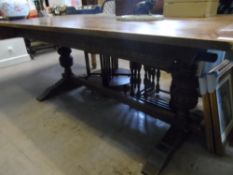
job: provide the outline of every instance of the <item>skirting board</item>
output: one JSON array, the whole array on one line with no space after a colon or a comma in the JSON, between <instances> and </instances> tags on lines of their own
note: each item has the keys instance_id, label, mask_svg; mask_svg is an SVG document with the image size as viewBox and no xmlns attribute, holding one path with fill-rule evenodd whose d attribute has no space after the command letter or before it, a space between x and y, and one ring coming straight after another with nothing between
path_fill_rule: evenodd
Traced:
<instances>
[{"instance_id":1,"label":"skirting board","mask_svg":"<svg viewBox=\"0 0 233 175\"><path fill-rule=\"evenodd\" d=\"M27 52L26 46L23 38L12 38L10 39L0 40L0 68L17 64L30 60L30 57L28 53Z\"/></svg>"},{"instance_id":2,"label":"skirting board","mask_svg":"<svg viewBox=\"0 0 233 175\"><path fill-rule=\"evenodd\" d=\"M15 57L14 57L3 59L0 60L0 68L5 67L6 67L22 63L28 61L32 60L31 59L29 55L27 54L23 55L22 55Z\"/></svg>"}]
</instances>

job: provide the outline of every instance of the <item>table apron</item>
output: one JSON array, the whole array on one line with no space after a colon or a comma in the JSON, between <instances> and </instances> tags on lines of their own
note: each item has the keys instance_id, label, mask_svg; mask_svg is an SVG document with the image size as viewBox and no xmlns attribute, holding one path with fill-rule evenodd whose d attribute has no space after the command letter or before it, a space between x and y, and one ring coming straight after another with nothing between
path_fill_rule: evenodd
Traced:
<instances>
[{"instance_id":1,"label":"table apron","mask_svg":"<svg viewBox=\"0 0 233 175\"><path fill-rule=\"evenodd\" d=\"M182 47L178 46L161 44L139 41L128 40L124 39L108 38L93 36L77 34L67 34L55 32L51 32L43 31L43 32L32 30L28 30L24 29L19 31L18 35L26 38L39 40L48 42L56 44L59 46L64 46L84 50L91 53L99 53L109 55L123 59L152 66L168 71L172 69L174 63L178 60L183 62L188 65L194 64L196 57L201 49L189 47Z\"/></svg>"}]
</instances>

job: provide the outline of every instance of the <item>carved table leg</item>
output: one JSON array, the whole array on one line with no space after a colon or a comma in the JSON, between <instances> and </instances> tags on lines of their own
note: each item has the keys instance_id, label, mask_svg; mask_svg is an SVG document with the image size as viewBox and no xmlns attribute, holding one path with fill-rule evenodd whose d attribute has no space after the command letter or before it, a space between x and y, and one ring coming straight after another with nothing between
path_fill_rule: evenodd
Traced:
<instances>
[{"instance_id":1,"label":"carved table leg","mask_svg":"<svg viewBox=\"0 0 233 175\"><path fill-rule=\"evenodd\" d=\"M171 94L171 98L170 105L176 113L177 119L177 124L173 125L166 134L159 144L155 146L155 148L150 155L142 171L146 175L158 175L163 169L166 165L173 154L178 148L182 144L189 133L187 129L188 127L188 123L189 111L194 108L197 104L198 100L198 80L196 74L197 67L195 64L189 65L184 64L177 61L173 66L172 77Z\"/></svg>"},{"instance_id":2,"label":"carved table leg","mask_svg":"<svg viewBox=\"0 0 233 175\"><path fill-rule=\"evenodd\" d=\"M170 107L176 112L177 118L177 126L181 127L185 130L189 115L189 111L195 107L197 107L196 106L198 102L198 78L196 77L197 65L195 64L191 65L187 65L180 62L176 62L174 66L174 70L172 72L172 82L170 91L171 93Z\"/></svg>"},{"instance_id":3,"label":"carved table leg","mask_svg":"<svg viewBox=\"0 0 233 175\"><path fill-rule=\"evenodd\" d=\"M62 79L60 80L52 86L47 89L42 95L37 98L39 101L43 101L48 99L62 92L69 91L80 86L77 82L74 81L74 75L71 69L71 67L73 64L73 59L71 55L71 49L66 47L62 47L58 49L58 52L60 56L59 61L60 61L60 65L64 68L64 72L62 75Z\"/></svg>"}]
</instances>

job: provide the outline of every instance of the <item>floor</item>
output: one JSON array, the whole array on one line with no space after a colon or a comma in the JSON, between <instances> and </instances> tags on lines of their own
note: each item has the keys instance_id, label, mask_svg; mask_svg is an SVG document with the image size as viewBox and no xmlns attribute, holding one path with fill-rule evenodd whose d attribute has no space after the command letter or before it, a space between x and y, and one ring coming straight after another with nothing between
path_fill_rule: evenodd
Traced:
<instances>
[{"instance_id":1,"label":"floor","mask_svg":"<svg viewBox=\"0 0 233 175\"><path fill-rule=\"evenodd\" d=\"M35 60L11 67L0 69L0 85L1 89L0 108L0 175L115 175L139 175L147 157L153 149L153 147L165 133L169 129L169 125L153 118L124 104L119 103L113 99L110 99L83 87L42 103L38 102L36 98L44 89L58 80L62 71L57 61L57 54L53 52L36 55ZM233 175L233 150L230 148L225 156L221 157L214 156L207 152L203 144L197 136L191 136L181 147L175 154L167 167L161 174L164 175L204 175L208 174L217 175ZM83 56L83 52L74 51L75 64L74 69L76 73L80 74L85 72Z\"/></svg>"}]
</instances>

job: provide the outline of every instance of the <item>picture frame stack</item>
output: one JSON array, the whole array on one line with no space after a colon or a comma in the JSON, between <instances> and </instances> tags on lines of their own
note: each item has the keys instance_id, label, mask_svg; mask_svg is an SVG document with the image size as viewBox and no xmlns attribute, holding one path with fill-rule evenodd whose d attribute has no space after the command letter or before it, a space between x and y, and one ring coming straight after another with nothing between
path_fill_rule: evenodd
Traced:
<instances>
[{"instance_id":1,"label":"picture frame stack","mask_svg":"<svg viewBox=\"0 0 233 175\"><path fill-rule=\"evenodd\" d=\"M208 93L203 96L204 114L206 134L206 137L208 148L211 152L214 152L219 155L224 155L226 146L229 140L232 136L233 126L233 63L225 59L222 63L210 70L207 74L207 81Z\"/></svg>"}]
</instances>

